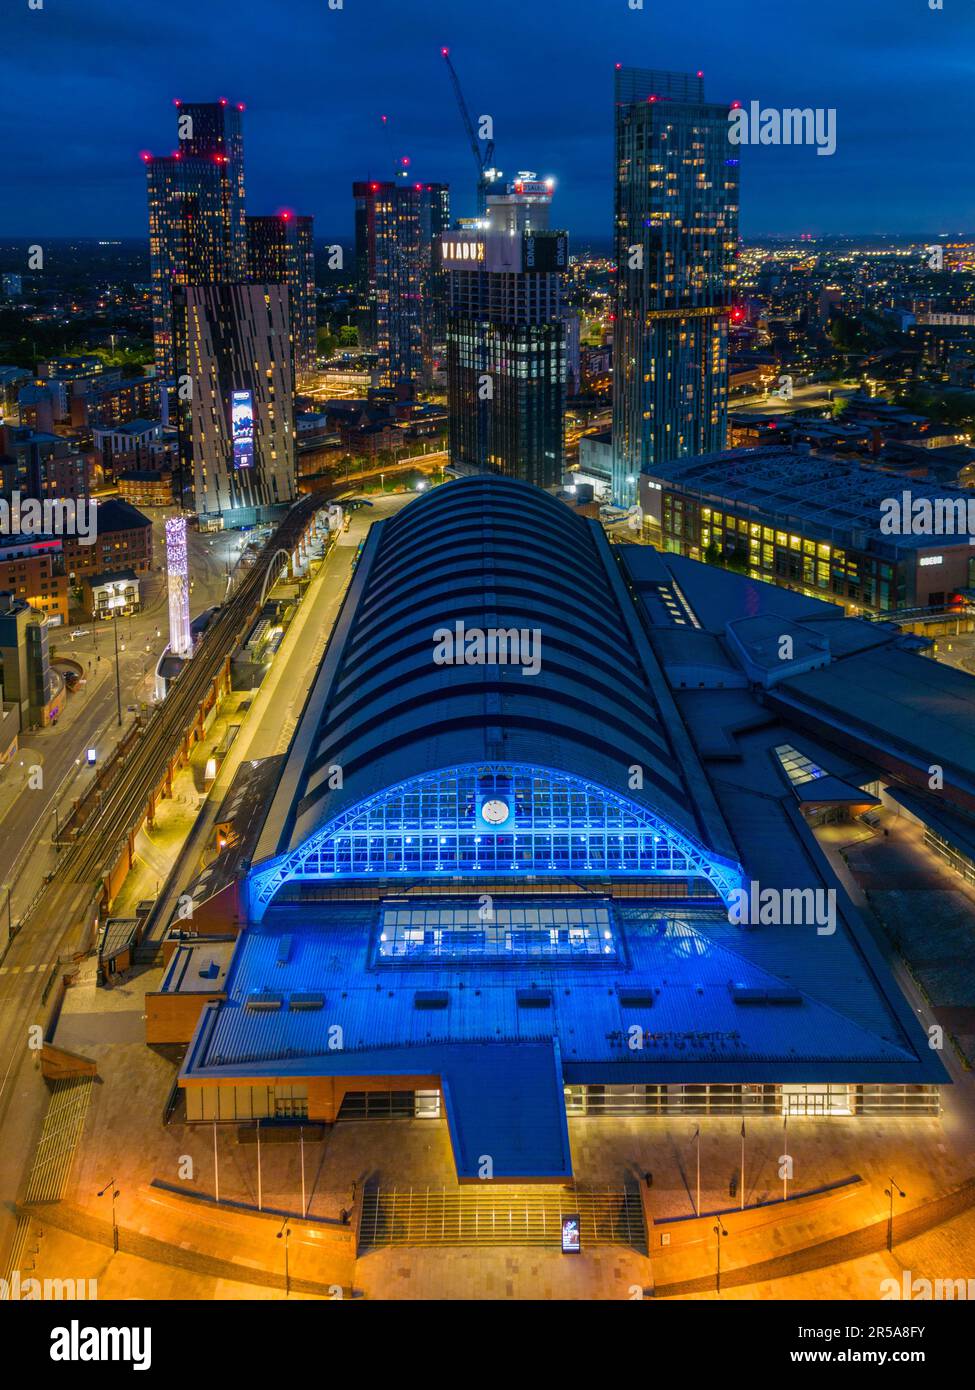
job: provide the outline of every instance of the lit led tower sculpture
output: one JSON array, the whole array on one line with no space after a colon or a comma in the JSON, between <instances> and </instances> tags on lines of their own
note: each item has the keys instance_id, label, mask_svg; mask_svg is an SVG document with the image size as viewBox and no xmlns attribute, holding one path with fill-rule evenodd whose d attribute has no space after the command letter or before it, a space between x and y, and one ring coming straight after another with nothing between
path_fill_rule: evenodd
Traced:
<instances>
[{"instance_id":1,"label":"lit led tower sculpture","mask_svg":"<svg viewBox=\"0 0 975 1390\"><path fill-rule=\"evenodd\" d=\"M169 608L170 646L171 654L178 657L188 657L192 655L192 642L190 626L188 565L187 554L187 523L184 517L168 518L165 526Z\"/></svg>"}]
</instances>

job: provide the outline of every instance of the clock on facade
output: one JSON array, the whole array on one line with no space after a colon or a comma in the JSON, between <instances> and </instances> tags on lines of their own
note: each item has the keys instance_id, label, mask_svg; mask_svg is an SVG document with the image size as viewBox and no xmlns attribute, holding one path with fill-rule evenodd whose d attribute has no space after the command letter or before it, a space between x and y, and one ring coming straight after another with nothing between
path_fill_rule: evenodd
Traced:
<instances>
[{"instance_id":1,"label":"clock on facade","mask_svg":"<svg viewBox=\"0 0 975 1390\"><path fill-rule=\"evenodd\" d=\"M498 798L492 798L484 802L481 809L482 820L491 825L502 825L508 818L510 813L508 805L502 800Z\"/></svg>"}]
</instances>

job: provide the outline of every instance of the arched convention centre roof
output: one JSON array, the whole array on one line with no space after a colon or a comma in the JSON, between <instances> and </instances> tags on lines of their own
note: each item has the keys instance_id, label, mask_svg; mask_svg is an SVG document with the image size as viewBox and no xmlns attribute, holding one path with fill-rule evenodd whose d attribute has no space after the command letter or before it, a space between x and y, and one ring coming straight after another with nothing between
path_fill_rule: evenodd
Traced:
<instances>
[{"instance_id":1,"label":"arched convention centre roof","mask_svg":"<svg viewBox=\"0 0 975 1390\"><path fill-rule=\"evenodd\" d=\"M484 474L438 487L372 528L296 735L255 856L256 867L307 843L314 834L385 791L451 768L541 768L574 780L577 786L603 789L620 803L672 827L687 842L718 856L734 857L731 841L638 620L635 607L601 528L535 487ZM502 640L497 653L508 660L482 661L470 644L499 630L520 637L509 651Z\"/></svg>"}]
</instances>

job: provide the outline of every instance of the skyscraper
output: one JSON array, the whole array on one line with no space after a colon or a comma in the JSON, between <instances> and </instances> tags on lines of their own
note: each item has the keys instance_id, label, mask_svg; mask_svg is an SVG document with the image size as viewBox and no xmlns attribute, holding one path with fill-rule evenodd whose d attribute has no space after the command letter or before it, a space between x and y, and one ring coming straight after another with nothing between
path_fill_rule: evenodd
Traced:
<instances>
[{"instance_id":1,"label":"skyscraper","mask_svg":"<svg viewBox=\"0 0 975 1390\"><path fill-rule=\"evenodd\" d=\"M247 267L241 106L218 103L176 103L178 147L174 154L163 157L143 156L147 167L155 360L158 376L169 379L175 373L173 307L173 286L245 280Z\"/></svg>"},{"instance_id":2,"label":"skyscraper","mask_svg":"<svg viewBox=\"0 0 975 1390\"><path fill-rule=\"evenodd\" d=\"M449 224L449 191L447 185L372 181L354 183L356 263L360 294L368 306L365 345L379 353L382 386L407 385L412 391L429 383L433 344L444 328L444 274L434 252L441 234Z\"/></svg>"},{"instance_id":3,"label":"skyscraper","mask_svg":"<svg viewBox=\"0 0 975 1390\"><path fill-rule=\"evenodd\" d=\"M568 234L547 229L552 186L526 175L508 186L507 193L488 197L486 220L442 237L442 262L448 274L448 411L451 460L546 487L560 483L563 469L567 325L562 286L568 266Z\"/></svg>"},{"instance_id":4,"label":"skyscraper","mask_svg":"<svg viewBox=\"0 0 975 1390\"><path fill-rule=\"evenodd\" d=\"M178 286L174 291L177 370L189 380L189 398L180 397L179 446L184 479L191 480L195 511L202 525L237 526L267 520L274 508L296 496L296 454L293 403L292 357L286 285L237 284Z\"/></svg>"},{"instance_id":5,"label":"skyscraper","mask_svg":"<svg viewBox=\"0 0 975 1390\"><path fill-rule=\"evenodd\" d=\"M247 238L248 278L258 284L286 284L288 288L296 383L301 384L313 372L317 353L317 326L313 232L313 218L285 212L272 216L246 216Z\"/></svg>"},{"instance_id":6,"label":"skyscraper","mask_svg":"<svg viewBox=\"0 0 975 1390\"><path fill-rule=\"evenodd\" d=\"M613 454L613 500L623 506L636 501L638 474L653 463L723 449L726 435L728 363L728 318L737 241L738 163L728 136L728 105L705 103L703 76L617 67L615 78L616 182L615 228L618 271L614 344Z\"/></svg>"}]
</instances>

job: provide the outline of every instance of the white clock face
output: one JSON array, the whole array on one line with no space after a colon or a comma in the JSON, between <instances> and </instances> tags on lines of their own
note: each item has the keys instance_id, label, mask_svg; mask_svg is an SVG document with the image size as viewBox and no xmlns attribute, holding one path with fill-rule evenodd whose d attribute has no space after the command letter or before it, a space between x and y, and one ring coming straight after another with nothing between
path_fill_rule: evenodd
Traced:
<instances>
[{"instance_id":1,"label":"white clock face","mask_svg":"<svg viewBox=\"0 0 975 1390\"><path fill-rule=\"evenodd\" d=\"M481 814L484 821L492 825L501 825L508 819L510 813L508 805L502 799L494 798L484 802L481 809Z\"/></svg>"}]
</instances>

